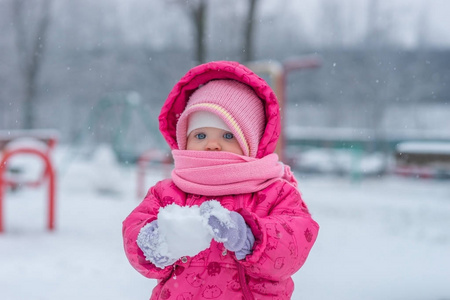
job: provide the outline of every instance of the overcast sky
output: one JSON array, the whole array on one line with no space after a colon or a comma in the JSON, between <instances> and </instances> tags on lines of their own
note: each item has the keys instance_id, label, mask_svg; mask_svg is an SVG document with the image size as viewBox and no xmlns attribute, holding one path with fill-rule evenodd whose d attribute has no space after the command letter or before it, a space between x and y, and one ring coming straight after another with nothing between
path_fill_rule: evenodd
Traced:
<instances>
[{"instance_id":1,"label":"overcast sky","mask_svg":"<svg viewBox=\"0 0 450 300\"><path fill-rule=\"evenodd\" d=\"M427 43L439 47L450 47L450 0L377 0L381 16L378 21L384 26L395 26L394 38L398 40L406 47L415 47L418 42L418 32L422 31ZM345 34L339 37L345 42L350 42L366 31L369 8L368 4L370 0L303 0L299 1L283 0L287 6L283 8L278 1L268 0L262 0L261 11L262 15L269 15L279 12L298 16L299 25L304 27L303 31L316 36L319 44L327 36L324 22L329 18L324 11L324 4L335 5L333 18L341 19ZM382 24L390 18L392 25Z\"/></svg>"}]
</instances>

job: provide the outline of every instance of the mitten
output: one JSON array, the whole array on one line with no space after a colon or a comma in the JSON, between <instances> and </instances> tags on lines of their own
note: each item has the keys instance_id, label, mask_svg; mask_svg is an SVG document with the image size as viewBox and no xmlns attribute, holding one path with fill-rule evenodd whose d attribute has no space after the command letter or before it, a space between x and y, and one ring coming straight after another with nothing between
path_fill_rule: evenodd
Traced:
<instances>
[{"instance_id":1,"label":"mitten","mask_svg":"<svg viewBox=\"0 0 450 300\"><path fill-rule=\"evenodd\" d=\"M172 265L177 259L172 258L168 256L167 243L160 237L159 230L157 220L155 220L150 223L146 224L140 231L137 238L137 244L144 254L147 260L154 264L157 267L162 269L167 266Z\"/></svg>"},{"instance_id":2,"label":"mitten","mask_svg":"<svg viewBox=\"0 0 450 300\"><path fill-rule=\"evenodd\" d=\"M222 207L219 202L212 200L203 203L200 207L201 214L207 219L207 223L210 229L214 239L218 242L223 242L226 249L235 252L236 258L240 260L244 259L247 255L251 253L253 246L255 240L253 234L243 218L238 212L230 211Z\"/></svg>"},{"instance_id":3,"label":"mitten","mask_svg":"<svg viewBox=\"0 0 450 300\"><path fill-rule=\"evenodd\" d=\"M250 228L246 224L247 228L247 232L245 242L243 246L240 250L236 251L235 252L236 258L239 260L244 260L247 255L252 253L252 251L255 240L254 236Z\"/></svg>"}]
</instances>

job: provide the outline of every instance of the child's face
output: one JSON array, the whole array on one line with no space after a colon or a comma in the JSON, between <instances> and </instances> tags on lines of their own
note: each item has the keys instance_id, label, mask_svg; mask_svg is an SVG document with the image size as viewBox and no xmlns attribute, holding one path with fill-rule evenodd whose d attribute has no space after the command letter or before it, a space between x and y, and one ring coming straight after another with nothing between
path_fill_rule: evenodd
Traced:
<instances>
[{"instance_id":1,"label":"child's face","mask_svg":"<svg viewBox=\"0 0 450 300\"><path fill-rule=\"evenodd\" d=\"M233 153L243 155L243 153L237 140L231 132L216 128L212 127L203 127L194 130L190 133L187 139L187 143L186 150L209 151L224 151Z\"/></svg>"}]
</instances>

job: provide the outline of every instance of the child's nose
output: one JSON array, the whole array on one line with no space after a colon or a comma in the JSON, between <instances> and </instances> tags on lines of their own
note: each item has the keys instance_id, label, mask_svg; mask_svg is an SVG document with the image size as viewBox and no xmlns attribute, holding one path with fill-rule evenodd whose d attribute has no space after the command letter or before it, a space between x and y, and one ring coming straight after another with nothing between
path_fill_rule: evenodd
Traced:
<instances>
[{"instance_id":1,"label":"child's nose","mask_svg":"<svg viewBox=\"0 0 450 300\"><path fill-rule=\"evenodd\" d=\"M221 151L221 147L220 143L216 142L218 141L212 140L208 142L206 146L206 150L209 151Z\"/></svg>"}]
</instances>

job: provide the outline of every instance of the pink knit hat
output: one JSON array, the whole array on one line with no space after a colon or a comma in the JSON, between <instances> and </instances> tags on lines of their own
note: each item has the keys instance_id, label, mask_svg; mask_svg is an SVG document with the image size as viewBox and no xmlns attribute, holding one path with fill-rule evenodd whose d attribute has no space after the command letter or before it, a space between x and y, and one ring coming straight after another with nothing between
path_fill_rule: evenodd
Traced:
<instances>
[{"instance_id":1,"label":"pink knit hat","mask_svg":"<svg viewBox=\"0 0 450 300\"><path fill-rule=\"evenodd\" d=\"M220 117L237 139L245 156L255 157L257 152L259 143L264 131L265 125L265 117L263 104L252 88L247 85L234 80L214 80L208 82L196 90L191 96L185 109L178 120L176 132L178 147L182 150L186 149L187 133L190 117L195 112L200 111L204 111L212 113ZM207 127L218 127L212 124Z\"/></svg>"}]
</instances>

